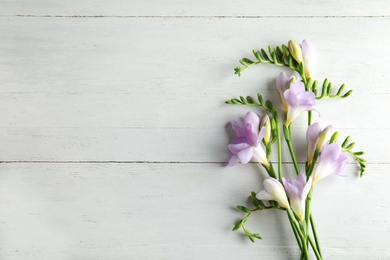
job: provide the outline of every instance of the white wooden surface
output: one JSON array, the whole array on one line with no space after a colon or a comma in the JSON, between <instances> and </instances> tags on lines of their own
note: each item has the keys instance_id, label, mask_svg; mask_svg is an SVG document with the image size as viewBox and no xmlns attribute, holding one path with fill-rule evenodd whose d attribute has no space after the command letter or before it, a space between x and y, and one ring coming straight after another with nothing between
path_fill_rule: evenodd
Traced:
<instances>
[{"instance_id":1,"label":"white wooden surface","mask_svg":"<svg viewBox=\"0 0 390 260\"><path fill-rule=\"evenodd\" d=\"M318 184L313 209L326 259L390 259L388 244L390 237L389 184L390 180L389 121L389 53L390 5L388 1L260 1L115 1L15 1L1 0L0 5L0 160L0 234L0 259L298 259L299 253L284 215L276 212L257 213L249 223L251 229L259 231L264 239L253 244L239 233L230 231L234 222L242 216L234 207L245 202L248 194L261 188L261 176L254 165L225 168L228 155L226 147L231 137L228 121L246 112L247 108L224 105L224 100L240 95L261 93L274 101L278 96L272 84L280 69L265 65L247 70L240 79L231 72L241 58L249 55L252 49L272 45L280 45L290 39L310 39L317 49L318 67L314 76L321 80L326 77L336 84L346 83L355 92L348 100L324 100L320 106L322 124L332 123L344 137L349 133L357 143L357 149L366 150L368 163L366 175L362 180L356 177L357 167L353 161L347 166L348 178L331 177ZM294 134L303 141L304 122L302 118L294 125ZM291 165L286 163L284 171L292 170ZM297 149L303 151L304 147L297 141Z\"/></svg>"}]
</instances>

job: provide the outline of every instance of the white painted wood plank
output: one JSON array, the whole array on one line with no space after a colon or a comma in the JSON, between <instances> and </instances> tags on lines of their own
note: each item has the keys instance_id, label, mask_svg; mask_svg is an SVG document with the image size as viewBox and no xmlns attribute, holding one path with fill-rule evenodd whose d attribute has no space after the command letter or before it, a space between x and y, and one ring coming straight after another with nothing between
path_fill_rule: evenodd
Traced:
<instances>
[{"instance_id":1,"label":"white painted wood plank","mask_svg":"<svg viewBox=\"0 0 390 260\"><path fill-rule=\"evenodd\" d=\"M0 140L1 144L0 149L1 161L113 161L136 162L227 162L230 157L227 146L233 138L233 132L230 128L226 129L220 128L199 129L171 128L142 129L118 128L3 128ZM363 150L367 153L365 157L370 163L382 163L389 162L389 149L384 143L384 137L389 129L346 129L340 128L340 132L343 138L339 137L341 142L345 139L346 133L350 134L357 143L356 150ZM300 162L306 162L306 145L304 128L300 129L294 129L295 134L294 145L297 150L297 157ZM286 146L282 157L284 161L291 162ZM271 160L276 161L276 146Z\"/></svg>"},{"instance_id":2,"label":"white painted wood plank","mask_svg":"<svg viewBox=\"0 0 390 260\"><path fill-rule=\"evenodd\" d=\"M298 259L299 254L285 216L282 212L260 212L247 222L251 230L260 232L264 239L254 244L240 234L231 231L232 225L243 215L233 208L238 204L245 204L250 191L261 190L261 176L254 164L245 167L227 168L219 164L53 164L0 164L0 232L3 237L0 248L0 257L6 259L183 259L184 254L186 259L238 259L242 258L279 259ZM353 167L348 167L349 178L332 176L318 183L314 195L313 209L326 259L389 259L388 240L390 229L388 221L390 217L389 201L382 193L387 190L390 179L388 164L371 165L364 179L357 179Z\"/></svg>"},{"instance_id":3,"label":"white painted wood plank","mask_svg":"<svg viewBox=\"0 0 390 260\"><path fill-rule=\"evenodd\" d=\"M0 11L0 15L77 15L108 16L219 16L324 16L370 16L377 15L381 16L390 14L390 6L387 0L362 1L364 0L356 1L351 0L341 1L332 0L328 1L313 1L261 0L263 1L249 0L244 2L236 1L221 1L223 0L209 1L174 0L166 1L155 0L141 1L121 1L109 2L102 0L94 0L80 1L70 0L62 2L45 0L45 1L32 0L28 1L16 0L2 0L2 7Z\"/></svg>"},{"instance_id":4,"label":"white painted wood plank","mask_svg":"<svg viewBox=\"0 0 390 260\"><path fill-rule=\"evenodd\" d=\"M18 17L6 18L2 17L0 25L0 44L1 56L0 71L2 79L0 91L11 93L59 93L78 94L82 93L127 94L147 94L152 95L177 94L206 96L211 94L220 95L223 101L227 94L232 95L237 93L237 89L250 92L265 88L274 80L280 69L266 65L247 70L240 79L233 74L233 68L239 65L238 60L246 56L252 57L251 49L285 44L290 39L298 40L309 37L317 51L317 67L312 75L320 80L329 77L335 85L339 85L344 82L358 93L389 93L385 83L390 80L385 66L390 60L385 44L380 44L386 36L382 33L390 28L390 18L320 18L278 19L274 18L260 19L196 19L142 18L134 19L102 18L46 18Z\"/></svg>"},{"instance_id":5,"label":"white painted wood plank","mask_svg":"<svg viewBox=\"0 0 390 260\"><path fill-rule=\"evenodd\" d=\"M230 131L225 125L235 117L243 114L248 109L233 107L223 104L223 100L240 95L261 93L275 101L277 97L273 82L280 69L264 65L247 71L240 79L232 74L232 68L237 65L237 60L250 52L251 48L268 44L280 44L293 36L298 38L310 35L318 49L321 66L315 74L328 77L339 85L345 80L356 92L349 100L326 100L321 104L322 123L331 123L345 135L350 133L358 143L359 148L368 152L368 159L373 162L387 162L390 154L378 148L389 128L389 121L381 119L390 117L390 112L386 109L389 92L386 82L390 81L385 64L390 63L386 45L377 45L383 38L383 30L390 27L390 20L383 18L359 19L240 19L129 19L107 18L102 19L36 18L3 18L0 26L1 36L0 86L1 96L0 108L3 113L0 122L4 130L0 134L2 146L0 150L1 160L112 161L218 162L227 160L226 148ZM257 31L260 25L265 37L242 32L243 27L249 32ZM303 141L303 118L298 124L297 135ZM287 33L282 29L292 23L297 25ZM329 38L324 40L322 35L326 30ZM300 31L303 26L308 30L305 34Z\"/></svg>"}]
</instances>

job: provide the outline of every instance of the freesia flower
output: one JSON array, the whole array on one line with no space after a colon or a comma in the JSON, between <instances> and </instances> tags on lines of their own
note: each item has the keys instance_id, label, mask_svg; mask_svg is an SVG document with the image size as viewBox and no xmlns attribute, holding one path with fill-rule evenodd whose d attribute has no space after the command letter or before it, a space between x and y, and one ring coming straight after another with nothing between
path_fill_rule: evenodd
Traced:
<instances>
[{"instance_id":1,"label":"freesia flower","mask_svg":"<svg viewBox=\"0 0 390 260\"><path fill-rule=\"evenodd\" d=\"M313 65L314 55L313 49L309 41L305 40L303 40L302 44L301 44L303 60L304 69L306 78L310 78L311 77L312 63Z\"/></svg>"},{"instance_id":2,"label":"freesia flower","mask_svg":"<svg viewBox=\"0 0 390 260\"><path fill-rule=\"evenodd\" d=\"M314 54L313 49L309 41L308 40L304 40L303 39L302 44L298 44L294 41L290 40L288 43L288 47L291 55L296 60L298 64L303 63L304 70L306 79L311 77L311 73L310 72L312 68L313 58L314 60Z\"/></svg>"},{"instance_id":3,"label":"freesia flower","mask_svg":"<svg viewBox=\"0 0 390 260\"><path fill-rule=\"evenodd\" d=\"M262 126L259 132L260 124L260 117L256 114L252 112L248 112L244 118L240 117L235 120L231 122L232 126L236 133L236 137L231 144L227 145L229 149L233 154L229 162L229 166L232 166L240 162L244 164L248 163L252 158L256 161L259 162L269 169L270 165L266 157L266 153L261 145L261 142L266 132L266 127Z\"/></svg>"},{"instance_id":4,"label":"freesia flower","mask_svg":"<svg viewBox=\"0 0 390 260\"><path fill-rule=\"evenodd\" d=\"M284 97L288 106L286 125L287 126L302 113L309 110L313 110L316 103L316 101L314 93L310 91L305 91L305 87L303 81L299 81L290 84L290 88L284 92Z\"/></svg>"},{"instance_id":5,"label":"freesia flower","mask_svg":"<svg viewBox=\"0 0 390 260\"><path fill-rule=\"evenodd\" d=\"M308 165L312 163L313 157L316 150L321 151L322 147L329 142L333 128L332 125L327 126L327 127L322 130L321 131L321 127L318 122L316 122L308 126L306 136L308 144Z\"/></svg>"},{"instance_id":6,"label":"freesia flower","mask_svg":"<svg viewBox=\"0 0 390 260\"><path fill-rule=\"evenodd\" d=\"M292 82L296 83L296 79L294 76L290 76L284 72L281 72L278 76L276 80L276 87L280 95L282 102L284 108L287 113L288 107L284 95L284 93L289 87Z\"/></svg>"},{"instance_id":7,"label":"freesia flower","mask_svg":"<svg viewBox=\"0 0 390 260\"><path fill-rule=\"evenodd\" d=\"M282 206L287 209L290 208L286 193L284 188L282 184L277 180L271 177L266 179L263 182L264 190L263 190L256 194L257 199L262 200L272 200L276 201Z\"/></svg>"},{"instance_id":8,"label":"freesia flower","mask_svg":"<svg viewBox=\"0 0 390 260\"><path fill-rule=\"evenodd\" d=\"M306 177L303 173L299 173L297 177L297 179L291 179L287 180L283 177L283 184L285 188L287 194L290 200L292 208L293 208L298 215L299 218L302 222L305 216L305 206L306 198L310 190L312 184L312 180L311 176L306 182Z\"/></svg>"},{"instance_id":9,"label":"freesia flower","mask_svg":"<svg viewBox=\"0 0 390 260\"><path fill-rule=\"evenodd\" d=\"M312 175L313 179L313 185L318 181L326 177L331 174L335 174L345 176L342 172L347 163L347 156L342 153L342 149L339 143L333 143L331 144L327 144L322 147L321 153L319 157L318 163L314 167Z\"/></svg>"}]
</instances>

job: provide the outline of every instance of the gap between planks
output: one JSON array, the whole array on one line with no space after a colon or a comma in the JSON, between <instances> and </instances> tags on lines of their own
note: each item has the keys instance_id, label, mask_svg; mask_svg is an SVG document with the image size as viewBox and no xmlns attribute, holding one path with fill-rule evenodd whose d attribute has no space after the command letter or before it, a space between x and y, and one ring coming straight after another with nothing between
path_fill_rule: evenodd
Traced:
<instances>
[{"instance_id":1,"label":"gap between planks","mask_svg":"<svg viewBox=\"0 0 390 260\"><path fill-rule=\"evenodd\" d=\"M55 164L68 164L66 163L73 164L104 164L108 163L115 164L228 164L228 162L215 162L193 161L180 162L174 161L117 161L113 160L103 161L94 161L90 160L82 161L75 161L69 160L65 161L57 160L50 161L52 160L7 160L5 161L0 161L0 163L9 164L18 163L27 163L36 164L40 163ZM373 163L366 163L366 165L383 165L390 164L390 162L377 162ZM283 165L289 165L294 164L291 162L282 162ZM348 165L353 165L357 163L352 162L348 162ZM298 164L303 164L306 162L298 162ZM255 162L251 162L248 164L256 164ZM273 164L277 164L277 162L272 162Z\"/></svg>"},{"instance_id":2,"label":"gap between planks","mask_svg":"<svg viewBox=\"0 0 390 260\"><path fill-rule=\"evenodd\" d=\"M277 19L296 18L300 19L313 18L330 18L328 19L337 18L390 18L390 15L375 15L361 16L357 15L343 16L333 16L329 15L321 16L310 16L306 15L298 16L267 16L245 15L235 15L207 16L187 15L189 16L181 15L143 15L139 16L133 15L126 16L128 15L46 15L18 14L16 15L0 15L0 17L10 18L13 17L39 18L118 18L135 19L144 18L181 19L236 19Z\"/></svg>"}]
</instances>

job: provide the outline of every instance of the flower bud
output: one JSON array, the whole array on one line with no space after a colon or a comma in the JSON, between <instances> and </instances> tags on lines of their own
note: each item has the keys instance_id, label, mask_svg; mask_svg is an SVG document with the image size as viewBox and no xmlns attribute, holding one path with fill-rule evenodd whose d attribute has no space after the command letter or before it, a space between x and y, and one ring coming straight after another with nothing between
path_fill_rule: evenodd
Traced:
<instances>
[{"instance_id":1,"label":"flower bud","mask_svg":"<svg viewBox=\"0 0 390 260\"><path fill-rule=\"evenodd\" d=\"M331 137L333 128L331 124L324 129L322 131L319 136L317 144L317 150L320 151L324 145L328 143Z\"/></svg>"},{"instance_id":2,"label":"flower bud","mask_svg":"<svg viewBox=\"0 0 390 260\"><path fill-rule=\"evenodd\" d=\"M260 126L261 129L264 126L266 129L266 131L263 139L266 145L267 144L270 142L271 136L271 127L270 120L268 116L269 115L265 115L261 121Z\"/></svg>"},{"instance_id":3,"label":"flower bud","mask_svg":"<svg viewBox=\"0 0 390 260\"><path fill-rule=\"evenodd\" d=\"M290 40L288 43L288 46L290 53L295 60L300 64L303 60L302 50L298 43L297 43L294 41Z\"/></svg>"}]
</instances>

